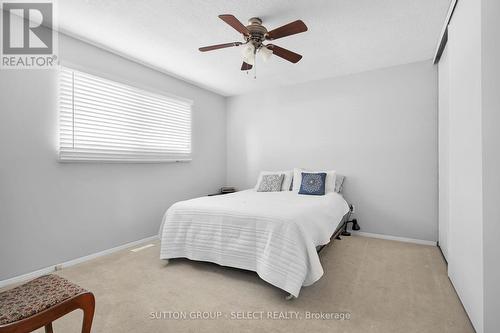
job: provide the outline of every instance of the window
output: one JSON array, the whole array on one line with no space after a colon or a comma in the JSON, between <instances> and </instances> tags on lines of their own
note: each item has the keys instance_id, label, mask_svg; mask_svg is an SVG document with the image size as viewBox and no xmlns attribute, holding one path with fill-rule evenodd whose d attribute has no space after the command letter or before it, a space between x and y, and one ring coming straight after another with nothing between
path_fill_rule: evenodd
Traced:
<instances>
[{"instance_id":1,"label":"window","mask_svg":"<svg viewBox=\"0 0 500 333\"><path fill-rule=\"evenodd\" d=\"M60 74L59 84L60 138L59 157L61 161L119 161L142 162L185 161L191 159L191 112L192 102L149 92L130 86L77 71L63 68Z\"/></svg>"}]
</instances>

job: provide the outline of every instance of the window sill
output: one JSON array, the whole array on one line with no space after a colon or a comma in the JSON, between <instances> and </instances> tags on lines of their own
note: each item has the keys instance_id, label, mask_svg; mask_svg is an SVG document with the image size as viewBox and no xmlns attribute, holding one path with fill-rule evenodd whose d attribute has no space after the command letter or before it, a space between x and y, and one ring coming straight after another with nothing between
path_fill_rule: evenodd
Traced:
<instances>
[{"instance_id":1,"label":"window sill","mask_svg":"<svg viewBox=\"0 0 500 333\"><path fill-rule=\"evenodd\" d=\"M59 157L58 160L59 163L105 163L114 164L118 163L123 164L137 164L160 163L180 163L191 162L193 159L163 159L159 158L151 159L129 159L125 158L117 159L90 158L69 158L67 157L63 158Z\"/></svg>"}]
</instances>

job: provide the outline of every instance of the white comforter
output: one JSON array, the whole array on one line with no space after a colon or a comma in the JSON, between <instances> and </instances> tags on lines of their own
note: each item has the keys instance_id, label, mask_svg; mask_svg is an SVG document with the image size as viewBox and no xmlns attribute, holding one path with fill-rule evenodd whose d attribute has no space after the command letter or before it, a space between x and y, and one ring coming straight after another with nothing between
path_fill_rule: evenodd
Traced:
<instances>
[{"instance_id":1,"label":"white comforter","mask_svg":"<svg viewBox=\"0 0 500 333\"><path fill-rule=\"evenodd\" d=\"M348 205L341 195L332 192L323 196L300 195L293 192L257 192L253 189L225 195L199 198L175 203L165 213L160 231L161 247L160 259L166 259L182 257L196 260L213 262L221 265L254 271L265 281L298 297L301 287L313 284L324 274L315 246L327 244L342 218L349 210Z\"/></svg>"}]
</instances>

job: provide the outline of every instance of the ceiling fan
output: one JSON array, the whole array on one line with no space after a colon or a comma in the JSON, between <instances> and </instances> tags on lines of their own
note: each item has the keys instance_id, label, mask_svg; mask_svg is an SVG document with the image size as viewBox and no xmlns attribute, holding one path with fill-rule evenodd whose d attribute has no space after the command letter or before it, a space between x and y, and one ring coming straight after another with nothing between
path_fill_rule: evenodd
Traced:
<instances>
[{"instance_id":1,"label":"ceiling fan","mask_svg":"<svg viewBox=\"0 0 500 333\"><path fill-rule=\"evenodd\" d=\"M199 51L204 52L230 47L244 45L243 54L243 63L240 70L246 71L254 67L256 54L260 54L264 60L268 60L273 54L293 63L297 63L302 57L301 55L273 44L264 44L265 41L270 41L307 31L307 27L302 20L297 20L273 30L269 31L262 24L262 20L256 17L250 18L247 26L243 25L235 16L228 14L220 15L218 17L232 27L237 31L242 34L243 42L236 42L213 45L199 48Z\"/></svg>"}]
</instances>

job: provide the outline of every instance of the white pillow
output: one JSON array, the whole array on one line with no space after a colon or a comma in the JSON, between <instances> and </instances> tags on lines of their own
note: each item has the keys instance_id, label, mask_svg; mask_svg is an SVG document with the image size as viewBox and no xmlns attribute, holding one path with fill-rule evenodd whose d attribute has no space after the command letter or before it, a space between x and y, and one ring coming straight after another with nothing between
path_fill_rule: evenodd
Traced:
<instances>
[{"instance_id":1,"label":"white pillow","mask_svg":"<svg viewBox=\"0 0 500 333\"><path fill-rule=\"evenodd\" d=\"M289 191L292 182L293 176L293 170L288 170L284 171L261 171L259 175L257 183L255 187L256 191L259 187L262 180L262 176L264 175L275 174L282 174L284 175L284 179L282 183L281 191Z\"/></svg>"},{"instance_id":2,"label":"white pillow","mask_svg":"<svg viewBox=\"0 0 500 333\"><path fill-rule=\"evenodd\" d=\"M295 168L294 170L293 181L293 191L298 193L300 189L302 180L302 172L309 173L326 173L325 188L325 193L335 192L336 172L335 170L331 170L327 171L324 170L316 171L307 170L299 168Z\"/></svg>"}]
</instances>

